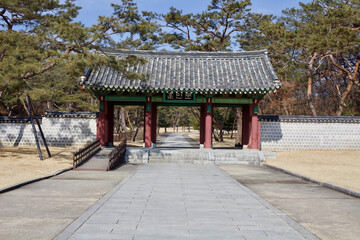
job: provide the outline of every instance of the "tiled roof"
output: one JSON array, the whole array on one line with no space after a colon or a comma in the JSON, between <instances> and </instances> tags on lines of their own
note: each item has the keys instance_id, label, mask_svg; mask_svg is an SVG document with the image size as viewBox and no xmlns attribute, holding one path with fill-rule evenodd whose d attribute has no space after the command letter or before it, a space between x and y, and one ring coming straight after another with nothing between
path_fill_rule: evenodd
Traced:
<instances>
[{"instance_id":1,"label":"tiled roof","mask_svg":"<svg viewBox=\"0 0 360 240\"><path fill-rule=\"evenodd\" d=\"M123 74L118 73L109 67L104 67L94 70L89 69L86 73L86 78L83 85L97 89L117 89L141 91L160 91L164 90L171 91L221 92L252 93L264 93L275 90L282 86L275 73L265 50L246 52L170 52L142 51L116 50L105 50L104 54L114 55L122 59L130 55L134 55L146 59L147 63L129 68L127 70L148 76L145 82L138 80L130 80L125 78Z\"/></svg>"},{"instance_id":2,"label":"tiled roof","mask_svg":"<svg viewBox=\"0 0 360 240\"><path fill-rule=\"evenodd\" d=\"M310 122L329 123L360 123L360 117L354 116L302 116L292 116L272 115L261 115L260 117L259 115L259 120L265 122Z\"/></svg>"}]
</instances>

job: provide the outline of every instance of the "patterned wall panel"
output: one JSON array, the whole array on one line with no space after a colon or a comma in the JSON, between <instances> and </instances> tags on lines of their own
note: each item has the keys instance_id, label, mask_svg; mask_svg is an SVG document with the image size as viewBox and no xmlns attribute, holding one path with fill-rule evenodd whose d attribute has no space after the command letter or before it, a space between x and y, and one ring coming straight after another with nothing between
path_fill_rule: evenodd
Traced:
<instances>
[{"instance_id":1,"label":"patterned wall panel","mask_svg":"<svg viewBox=\"0 0 360 240\"><path fill-rule=\"evenodd\" d=\"M360 149L360 118L356 117L317 117L293 116L289 117L281 116L260 116L261 126L261 149L264 150L280 151L297 150L356 150Z\"/></svg>"},{"instance_id":2,"label":"patterned wall panel","mask_svg":"<svg viewBox=\"0 0 360 240\"><path fill-rule=\"evenodd\" d=\"M96 139L96 133L97 129L96 124L96 113L80 113L58 112L47 112L41 119L41 126L49 146L82 146ZM0 117L0 146L18 146L35 145L35 139L29 119L23 118L12 118ZM43 145L37 125L35 125L40 143Z\"/></svg>"}]
</instances>

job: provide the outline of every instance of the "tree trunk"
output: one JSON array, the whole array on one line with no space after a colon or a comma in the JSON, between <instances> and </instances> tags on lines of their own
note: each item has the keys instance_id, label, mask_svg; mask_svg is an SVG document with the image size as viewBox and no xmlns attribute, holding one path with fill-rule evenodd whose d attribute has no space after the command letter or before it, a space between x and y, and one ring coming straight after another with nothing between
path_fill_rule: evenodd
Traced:
<instances>
[{"instance_id":1,"label":"tree trunk","mask_svg":"<svg viewBox=\"0 0 360 240\"><path fill-rule=\"evenodd\" d=\"M236 140L236 144L241 144L242 146L242 115L241 111L237 108L232 108L232 109L234 112L236 118L237 128Z\"/></svg>"},{"instance_id":2,"label":"tree trunk","mask_svg":"<svg viewBox=\"0 0 360 240\"><path fill-rule=\"evenodd\" d=\"M218 135L217 137L216 134L214 130L214 129L213 127L212 131L214 138L215 141L219 141Z\"/></svg>"},{"instance_id":3,"label":"tree trunk","mask_svg":"<svg viewBox=\"0 0 360 240\"><path fill-rule=\"evenodd\" d=\"M223 115L223 120L219 130L220 130L219 135L219 141L222 142L224 141L223 136L224 132L223 129L228 113L230 109L229 107L228 107L224 116Z\"/></svg>"},{"instance_id":4,"label":"tree trunk","mask_svg":"<svg viewBox=\"0 0 360 240\"><path fill-rule=\"evenodd\" d=\"M357 75L359 71L360 63L360 57L358 56L354 67L349 67L353 69L353 73L348 69L343 67L336 62L333 55L329 55L330 59L333 65L340 70L346 74L349 79L349 83L347 85L346 89L341 95L339 99L338 108L338 109L336 113L337 116L341 116L343 111L346 106L345 101L352 89L354 84L358 85L359 83L359 79L358 81ZM338 89L338 94L339 92L339 87Z\"/></svg>"},{"instance_id":5,"label":"tree trunk","mask_svg":"<svg viewBox=\"0 0 360 240\"><path fill-rule=\"evenodd\" d=\"M136 140L136 139L139 129L140 126L137 126L137 127L134 134L132 141L135 142Z\"/></svg>"},{"instance_id":6,"label":"tree trunk","mask_svg":"<svg viewBox=\"0 0 360 240\"><path fill-rule=\"evenodd\" d=\"M282 104L286 115L289 116L289 113L287 108L286 103L284 103Z\"/></svg>"},{"instance_id":7,"label":"tree trunk","mask_svg":"<svg viewBox=\"0 0 360 240\"><path fill-rule=\"evenodd\" d=\"M21 102L28 116L29 115L30 117L30 114L26 105L23 99L20 99Z\"/></svg>"},{"instance_id":8,"label":"tree trunk","mask_svg":"<svg viewBox=\"0 0 360 240\"><path fill-rule=\"evenodd\" d=\"M125 135L124 139L127 139L127 127L126 123L125 112L123 108L121 106L120 110L121 108L121 127L124 133L124 137Z\"/></svg>"},{"instance_id":9,"label":"tree trunk","mask_svg":"<svg viewBox=\"0 0 360 240\"><path fill-rule=\"evenodd\" d=\"M313 106L312 95L312 80L313 68L313 64L317 56L317 53L314 53L311 59L308 64L308 75L307 92L307 101L311 111L313 115L313 116L317 116L316 110L314 104Z\"/></svg>"},{"instance_id":10,"label":"tree trunk","mask_svg":"<svg viewBox=\"0 0 360 240\"><path fill-rule=\"evenodd\" d=\"M47 110L51 110L51 105L52 107L51 101L46 101L47 106Z\"/></svg>"},{"instance_id":11,"label":"tree trunk","mask_svg":"<svg viewBox=\"0 0 360 240\"><path fill-rule=\"evenodd\" d=\"M235 116L234 120L231 131L231 134L230 139L233 139L233 133L237 119Z\"/></svg>"},{"instance_id":12,"label":"tree trunk","mask_svg":"<svg viewBox=\"0 0 360 240\"><path fill-rule=\"evenodd\" d=\"M128 111L125 111L125 117L128 123L131 130L132 132L134 128L132 124L129 116Z\"/></svg>"}]
</instances>

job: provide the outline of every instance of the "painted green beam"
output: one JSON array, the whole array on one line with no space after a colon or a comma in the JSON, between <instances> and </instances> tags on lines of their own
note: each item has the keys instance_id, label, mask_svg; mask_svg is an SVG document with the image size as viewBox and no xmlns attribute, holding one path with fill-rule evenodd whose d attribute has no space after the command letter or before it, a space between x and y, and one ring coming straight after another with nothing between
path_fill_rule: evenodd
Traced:
<instances>
[{"instance_id":1,"label":"painted green beam","mask_svg":"<svg viewBox=\"0 0 360 240\"><path fill-rule=\"evenodd\" d=\"M105 96L105 100L108 101L120 101L120 102L124 101L133 102L146 102L146 96L117 96L111 95L109 96Z\"/></svg>"},{"instance_id":2,"label":"painted green beam","mask_svg":"<svg viewBox=\"0 0 360 240\"><path fill-rule=\"evenodd\" d=\"M206 97L200 96L196 96L195 101L197 103L206 103Z\"/></svg>"},{"instance_id":3,"label":"painted green beam","mask_svg":"<svg viewBox=\"0 0 360 240\"><path fill-rule=\"evenodd\" d=\"M213 97L212 99L212 103L217 104L249 104L253 103L253 99L247 98L233 98L217 97Z\"/></svg>"},{"instance_id":4,"label":"painted green beam","mask_svg":"<svg viewBox=\"0 0 360 240\"><path fill-rule=\"evenodd\" d=\"M146 102L146 96L144 95L138 95L130 96L132 95L123 96L112 95L108 96L104 96L106 101L129 102ZM212 99L212 103L217 104L249 104L253 103L253 99L249 98L235 98L217 97L213 97ZM196 96L195 98L195 102L179 101L172 101L172 103L186 104L190 104L190 105L195 103L197 104L206 103L206 97L200 96ZM161 96L152 96L152 101L154 102L163 103L165 99Z\"/></svg>"},{"instance_id":5,"label":"painted green beam","mask_svg":"<svg viewBox=\"0 0 360 240\"><path fill-rule=\"evenodd\" d=\"M145 104L146 103L138 102L114 102L114 105L119 106L144 106Z\"/></svg>"},{"instance_id":6,"label":"painted green beam","mask_svg":"<svg viewBox=\"0 0 360 240\"><path fill-rule=\"evenodd\" d=\"M232 104L217 104L213 105L214 108L221 107L228 107L232 108L233 107L238 108L242 108L243 106L244 105Z\"/></svg>"},{"instance_id":7,"label":"painted green beam","mask_svg":"<svg viewBox=\"0 0 360 240\"><path fill-rule=\"evenodd\" d=\"M163 102L164 98L163 100L163 96L152 96L152 102Z\"/></svg>"},{"instance_id":8,"label":"painted green beam","mask_svg":"<svg viewBox=\"0 0 360 240\"><path fill-rule=\"evenodd\" d=\"M186 107L199 107L200 105L201 104L191 103L177 103L179 104L175 103L158 103L158 106L171 106Z\"/></svg>"}]
</instances>

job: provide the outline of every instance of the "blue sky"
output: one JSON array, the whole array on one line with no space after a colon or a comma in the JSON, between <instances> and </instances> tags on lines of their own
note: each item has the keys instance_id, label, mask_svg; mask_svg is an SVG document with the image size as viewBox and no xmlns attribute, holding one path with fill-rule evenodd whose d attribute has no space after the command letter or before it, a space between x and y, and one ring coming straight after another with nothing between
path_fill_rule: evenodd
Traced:
<instances>
[{"instance_id":1,"label":"blue sky","mask_svg":"<svg viewBox=\"0 0 360 240\"><path fill-rule=\"evenodd\" d=\"M146 11L167 12L170 7L175 7L181 9L185 12L200 12L205 10L211 1L212 0L137 0L136 2L140 11ZM98 16L108 16L112 14L112 9L110 6L111 3L117 3L121 2L117 0L77 0L77 5L81 6L80 14L77 19L87 25L95 24ZM302 1L294 0L252 0L252 10L255 12L269 14L280 15L282 10L288 8L294 7L298 7L299 2L307 3L312 1L310 0L300 0Z\"/></svg>"}]
</instances>

